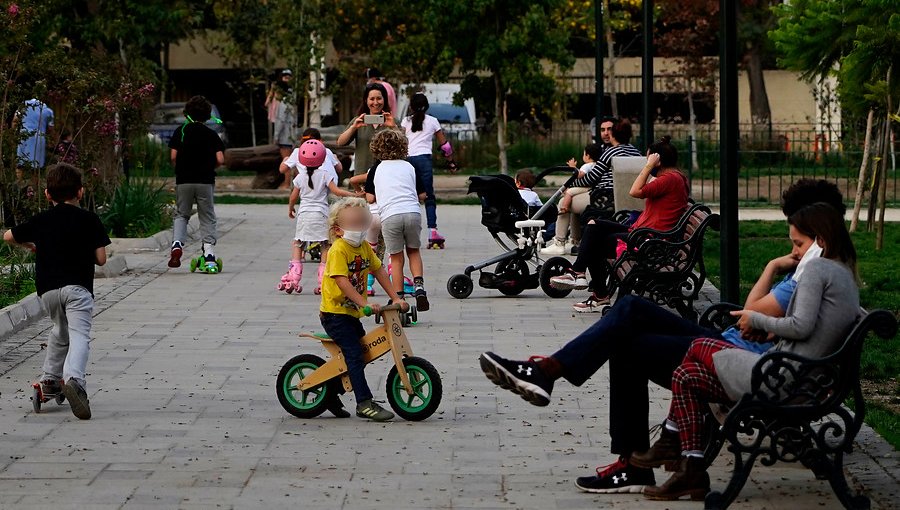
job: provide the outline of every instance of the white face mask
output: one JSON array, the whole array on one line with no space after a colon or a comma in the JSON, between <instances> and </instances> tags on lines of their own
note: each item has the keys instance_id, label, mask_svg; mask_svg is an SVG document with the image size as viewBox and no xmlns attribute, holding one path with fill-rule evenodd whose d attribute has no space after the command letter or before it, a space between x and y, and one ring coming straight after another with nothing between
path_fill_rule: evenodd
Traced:
<instances>
[{"instance_id":1,"label":"white face mask","mask_svg":"<svg viewBox=\"0 0 900 510\"><path fill-rule=\"evenodd\" d=\"M817 241L814 241L811 247L807 251L801 259L796 269L793 277L794 281L799 281L800 278L805 271L809 261L821 257L824 249L819 245Z\"/></svg>"},{"instance_id":2,"label":"white face mask","mask_svg":"<svg viewBox=\"0 0 900 510\"><path fill-rule=\"evenodd\" d=\"M359 247L365 238L367 233L365 230L357 231L352 231L344 230L342 237L347 243L354 247Z\"/></svg>"}]
</instances>

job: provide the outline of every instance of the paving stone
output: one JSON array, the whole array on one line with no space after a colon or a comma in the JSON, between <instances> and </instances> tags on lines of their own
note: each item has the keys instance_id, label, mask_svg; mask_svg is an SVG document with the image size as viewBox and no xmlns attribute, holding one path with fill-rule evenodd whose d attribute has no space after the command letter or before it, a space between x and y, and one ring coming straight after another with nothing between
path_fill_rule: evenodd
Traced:
<instances>
[{"instance_id":1,"label":"paving stone","mask_svg":"<svg viewBox=\"0 0 900 510\"><path fill-rule=\"evenodd\" d=\"M302 421L286 413L275 398L275 377L284 361L301 351L325 355L319 344L296 337L300 331L319 331L318 298L309 292L288 296L273 289L287 262L293 228L278 206L219 206L221 220L232 226L218 244L226 269L219 275L190 274L186 269L167 270L163 253L127 253L129 273L97 281L97 301L88 384L94 416L88 423L72 418L67 405L46 404L42 414L32 413L29 382L39 373L48 323L42 319L0 342L0 508L243 508L364 509L481 508L485 509L698 508L697 502L648 503L639 495L598 496L578 493L571 481L610 461L608 429L608 371L604 368L581 389L558 383L551 406L538 409L484 379L476 363L481 352L491 349L514 357L551 353L598 319L568 312L579 294L555 301L532 289L513 299L476 287L470 299L454 300L445 293L446 279L474 262L498 254L474 207L440 206L441 231L449 240L445 251L424 251L426 286L434 307L407 331L415 353L433 362L445 385L441 409L428 421L379 424L327 416ZM838 504L826 482L816 481L805 470L778 465L757 468L733 509L832 508ZM847 458L869 493L883 501L897 501L898 455L866 426L860 437L863 448ZM384 381L391 364L381 359L365 370L377 399L384 399ZM651 387L651 424L664 418L670 397L667 391ZM714 488L724 487L731 464L724 453L711 470ZM307 262L303 285L315 287L316 266ZM355 403L351 394L341 398L350 411Z\"/></svg>"}]
</instances>

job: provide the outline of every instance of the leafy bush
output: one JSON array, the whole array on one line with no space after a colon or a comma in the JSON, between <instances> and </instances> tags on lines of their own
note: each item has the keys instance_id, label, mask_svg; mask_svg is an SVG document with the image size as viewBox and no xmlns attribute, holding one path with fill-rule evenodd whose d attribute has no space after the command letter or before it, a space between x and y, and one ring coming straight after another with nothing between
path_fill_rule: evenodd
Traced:
<instances>
[{"instance_id":1,"label":"leafy bush","mask_svg":"<svg viewBox=\"0 0 900 510\"><path fill-rule=\"evenodd\" d=\"M99 210L100 217L112 237L146 237L154 234L166 228L171 220L171 212L168 204L169 196L165 189L165 184L156 184L150 178L138 177L134 177L122 181L113 193L110 201Z\"/></svg>"},{"instance_id":2,"label":"leafy bush","mask_svg":"<svg viewBox=\"0 0 900 510\"><path fill-rule=\"evenodd\" d=\"M132 164L131 175L136 176L170 177L174 177L174 168L171 162L170 155L170 149L165 145L152 140L145 136L140 136L133 140L129 146L130 154L130 160Z\"/></svg>"},{"instance_id":3,"label":"leafy bush","mask_svg":"<svg viewBox=\"0 0 900 510\"><path fill-rule=\"evenodd\" d=\"M16 302L27 295L35 291L34 272L34 255L28 251L0 242L0 308L7 306Z\"/></svg>"}]
</instances>

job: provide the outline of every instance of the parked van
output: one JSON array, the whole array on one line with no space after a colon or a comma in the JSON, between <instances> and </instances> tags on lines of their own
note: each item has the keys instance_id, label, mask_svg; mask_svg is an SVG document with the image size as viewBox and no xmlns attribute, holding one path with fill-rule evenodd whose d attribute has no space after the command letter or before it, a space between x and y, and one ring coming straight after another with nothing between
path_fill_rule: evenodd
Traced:
<instances>
[{"instance_id":1,"label":"parked van","mask_svg":"<svg viewBox=\"0 0 900 510\"><path fill-rule=\"evenodd\" d=\"M419 91L424 92L429 102L428 114L437 118L446 134L453 139L466 140L472 140L478 137L476 121L477 118L474 99L470 98L465 101L462 106L455 105L453 101L454 95L460 91L460 85L451 83L426 83L418 85L402 84L397 89L397 108L401 116L405 117L412 112L407 112L410 96Z\"/></svg>"}]
</instances>

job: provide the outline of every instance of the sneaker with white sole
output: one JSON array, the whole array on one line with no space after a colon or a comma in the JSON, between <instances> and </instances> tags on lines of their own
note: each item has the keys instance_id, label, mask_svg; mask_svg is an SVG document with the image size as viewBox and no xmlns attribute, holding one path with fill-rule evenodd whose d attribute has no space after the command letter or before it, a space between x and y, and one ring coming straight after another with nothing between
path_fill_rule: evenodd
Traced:
<instances>
[{"instance_id":1,"label":"sneaker with white sole","mask_svg":"<svg viewBox=\"0 0 900 510\"><path fill-rule=\"evenodd\" d=\"M356 412L356 416L378 422L383 422L388 421L394 418L394 414L386 410L373 400L370 399L357 404Z\"/></svg>"},{"instance_id":2,"label":"sneaker with white sole","mask_svg":"<svg viewBox=\"0 0 900 510\"><path fill-rule=\"evenodd\" d=\"M502 388L509 390L519 395L525 400L537 406L545 406L549 404L554 382L545 376L535 361L539 358L533 357L527 361L516 361L503 358L491 352L486 352L479 357L480 365L487 378Z\"/></svg>"},{"instance_id":3,"label":"sneaker with white sole","mask_svg":"<svg viewBox=\"0 0 900 510\"><path fill-rule=\"evenodd\" d=\"M62 386L62 391L66 398L70 403L70 407L73 414L78 418L84 420L89 420L91 417L91 412L89 404L89 400L85 390L75 379L71 378Z\"/></svg>"},{"instance_id":4,"label":"sneaker with white sole","mask_svg":"<svg viewBox=\"0 0 900 510\"><path fill-rule=\"evenodd\" d=\"M589 282L586 278L585 274L581 273L576 273L571 271L561 275L550 278L550 286L557 289L564 290L574 289L575 290L583 290L589 288Z\"/></svg>"},{"instance_id":5,"label":"sneaker with white sole","mask_svg":"<svg viewBox=\"0 0 900 510\"><path fill-rule=\"evenodd\" d=\"M548 245L540 250L540 255L551 256L562 256L566 255L570 252L566 247L566 243L558 239L554 238Z\"/></svg>"},{"instance_id":6,"label":"sneaker with white sole","mask_svg":"<svg viewBox=\"0 0 900 510\"><path fill-rule=\"evenodd\" d=\"M580 477L575 482L576 487L584 492L595 493L642 493L645 487L655 485L655 478L652 469L638 468L630 464L627 459L621 457L618 461L608 466L598 467L596 476Z\"/></svg>"},{"instance_id":7,"label":"sneaker with white sole","mask_svg":"<svg viewBox=\"0 0 900 510\"><path fill-rule=\"evenodd\" d=\"M598 313L603 311L603 307L610 305L610 299L607 297L600 297L593 293L588 299L574 304L573 307L574 311L580 313Z\"/></svg>"}]
</instances>

